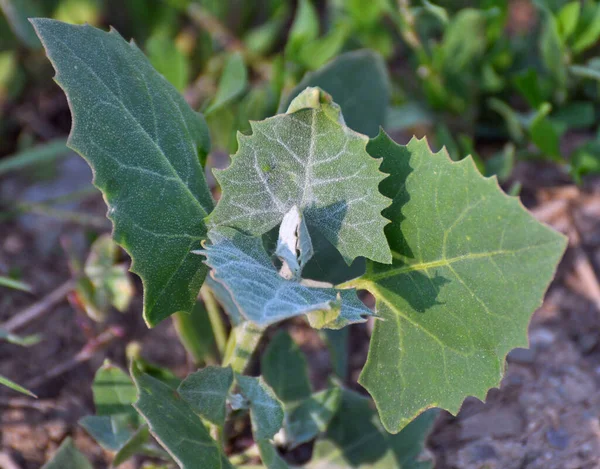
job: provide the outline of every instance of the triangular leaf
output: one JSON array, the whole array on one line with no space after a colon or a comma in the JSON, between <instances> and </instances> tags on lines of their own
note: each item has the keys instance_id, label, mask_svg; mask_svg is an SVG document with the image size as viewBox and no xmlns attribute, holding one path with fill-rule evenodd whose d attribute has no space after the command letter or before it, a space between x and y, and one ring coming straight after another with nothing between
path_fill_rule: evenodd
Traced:
<instances>
[{"instance_id":1,"label":"triangular leaf","mask_svg":"<svg viewBox=\"0 0 600 469\"><path fill-rule=\"evenodd\" d=\"M55 78L67 95L74 123L67 145L85 157L94 170L94 183L103 193L109 208L108 215L114 224L114 238L133 256L131 270L139 274L144 284L144 318L151 327L178 310L191 311L206 272L199 258L190 252L199 246L206 233L204 218L211 211L213 204L198 154L207 154L209 147L209 134L203 118L192 110L171 84L152 68L145 56L133 43L128 43L114 30L108 33L89 26L75 26L47 19L33 19L33 23L57 72Z\"/></svg>"},{"instance_id":2,"label":"triangular leaf","mask_svg":"<svg viewBox=\"0 0 600 469\"><path fill-rule=\"evenodd\" d=\"M392 174L381 186L382 193L394 199L393 205L384 213L394 221L385 229L394 254L393 266L370 263L364 278L349 283L368 290L376 297L378 313L384 320L376 321L367 362L359 381L373 396L385 427L392 432L397 432L428 407L441 407L456 413L464 398L471 394L483 400L490 387L498 386L503 373L505 356L513 347L527 347L527 327L532 313L540 304L566 245L565 238L539 222L525 210L518 200L504 194L495 180L481 177L470 157L454 164L445 151L433 155L425 140L413 140L406 146L397 145L384 133L370 143L369 150L374 156L384 158L383 169Z\"/></svg>"},{"instance_id":3,"label":"triangular leaf","mask_svg":"<svg viewBox=\"0 0 600 469\"><path fill-rule=\"evenodd\" d=\"M137 392L134 384L129 376L117 366L113 365L110 361L106 360L102 366L97 370L92 387L96 412L97 416L108 416L122 414L128 414L134 416L138 416L132 405L135 401Z\"/></svg>"},{"instance_id":4,"label":"triangular leaf","mask_svg":"<svg viewBox=\"0 0 600 469\"><path fill-rule=\"evenodd\" d=\"M178 391L197 413L212 423L220 426L224 425L226 414L226 401L229 390L233 382L233 373L230 367L223 368L223 367L211 366L191 374L186 377L179 387Z\"/></svg>"},{"instance_id":5,"label":"triangular leaf","mask_svg":"<svg viewBox=\"0 0 600 469\"><path fill-rule=\"evenodd\" d=\"M262 327L294 316L322 311L335 313L335 317L329 318L324 327L337 329L349 324L362 322L372 313L358 298L354 290L337 290L333 288L319 288L307 286L300 282L285 279L278 273L264 249L261 238L248 236L228 227L210 230L209 236L211 243L200 253L206 257L206 264L212 268L210 276L224 286L239 309L239 313L253 323Z\"/></svg>"},{"instance_id":6,"label":"triangular leaf","mask_svg":"<svg viewBox=\"0 0 600 469\"><path fill-rule=\"evenodd\" d=\"M309 227L320 230L342 255L348 264L356 257L363 256L381 262L391 262L391 256L382 229L387 223L380 213L390 202L376 188L385 175L378 170L380 162L370 157L366 151L367 137L357 133L345 126L338 106L331 102L331 97L315 88L305 91L292 102L288 113L257 122L251 122L252 136L238 135L239 149L228 169L214 172L224 192L208 222L213 226L229 226L257 236L265 233L280 223L293 206L297 206Z\"/></svg>"},{"instance_id":7,"label":"triangular leaf","mask_svg":"<svg viewBox=\"0 0 600 469\"><path fill-rule=\"evenodd\" d=\"M236 374L236 381L240 389L241 394L249 401L252 428L252 432L255 440L271 439L279 430L282 425L284 414L280 403L271 388L267 385L262 377L257 378Z\"/></svg>"},{"instance_id":8,"label":"triangular leaf","mask_svg":"<svg viewBox=\"0 0 600 469\"><path fill-rule=\"evenodd\" d=\"M79 420L79 424L105 449L112 451L118 451L132 437L133 432L130 426L131 418L125 414L120 415L106 416L93 416L95 415L86 416Z\"/></svg>"},{"instance_id":9,"label":"triangular leaf","mask_svg":"<svg viewBox=\"0 0 600 469\"><path fill-rule=\"evenodd\" d=\"M169 453L182 469L194 469L198 468L215 469L233 468L216 442L212 439L200 418L196 415L190 405L177 394L172 388L160 381L140 371L135 361L132 367L132 374L139 393L135 407L142 416L147 420L151 432L159 442Z\"/></svg>"},{"instance_id":10,"label":"triangular leaf","mask_svg":"<svg viewBox=\"0 0 600 469\"><path fill-rule=\"evenodd\" d=\"M42 469L94 469L86 458L75 446L71 438L67 437L63 442L51 460L42 467Z\"/></svg>"}]
</instances>

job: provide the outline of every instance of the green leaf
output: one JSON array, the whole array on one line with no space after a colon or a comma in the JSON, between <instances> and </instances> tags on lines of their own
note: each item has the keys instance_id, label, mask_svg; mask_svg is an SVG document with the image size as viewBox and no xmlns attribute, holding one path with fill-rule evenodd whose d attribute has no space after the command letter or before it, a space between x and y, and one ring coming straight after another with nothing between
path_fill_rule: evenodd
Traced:
<instances>
[{"instance_id":1,"label":"green leaf","mask_svg":"<svg viewBox=\"0 0 600 469\"><path fill-rule=\"evenodd\" d=\"M159 32L151 36L146 42L146 52L153 67L160 73L179 91L183 91L188 84L190 72L190 65L189 60L186 56L177 46L174 40L170 38L163 33Z\"/></svg>"},{"instance_id":2,"label":"green leaf","mask_svg":"<svg viewBox=\"0 0 600 469\"><path fill-rule=\"evenodd\" d=\"M139 393L135 407L148 423L151 432L159 442L169 453L181 469L194 469L198 468L215 469L233 468L217 444L210 436L199 417L195 414L191 406L166 384L140 371L135 361L132 366L132 375Z\"/></svg>"},{"instance_id":3,"label":"green leaf","mask_svg":"<svg viewBox=\"0 0 600 469\"><path fill-rule=\"evenodd\" d=\"M519 91L527 101L532 108L537 109L544 101L538 75L535 69L530 68L525 71L518 74L514 77L514 81L515 85Z\"/></svg>"},{"instance_id":4,"label":"green leaf","mask_svg":"<svg viewBox=\"0 0 600 469\"><path fill-rule=\"evenodd\" d=\"M385 176L378 170L380 162L370 157L366 151L367 138L345 126L338 106L331 102L331 97L316 88L309 88L292 102L287 114L277 116L258 122L251 122L253 136L238 135L239 149L229 168L214 173L224 192L209 220L211 226L226 225L256 235L261 235L278 225L293 206L297 206L304 216L309 227L323 233L342 255L349 265L355 257L362 256L388 263L391 258L382 228L387 222L380 213L390 202L378 192L377 185Z\"/></svg>"},{"instance_id":5,"label":"green leaf","mask_svg":"<svg viewBox=\"0 0 600 469\"><path fill-rule=\"evenodd\" d=\"M70 437L67 437L56 452L51 460L42 467L42 469L93 469L93 467L86 458L75 446Z\"/></svg>"},{"instance_id":6,"label":"green leaf","mask_svg":"<svg viewBox=\"0 0 600 469\"><path fill-rule=\"evenodd\" d=\"M574 75L578 77L591 79L595 80L600 81L600 58L594 58L589 60L585 66L575 65L571 65L568 70Z\"/></svg>"},{"instance_id":7,"label":"green leaf","mask_svg":"<svg viewBox=\"0 0 600 469\"><path fill-rule=\"evenodd\" d=\"M328 33L324 36L315 40L302 45L299 55L298 61L307 68L313 70L322 66L336 56L342 48L351 32L350 25L343 23L334 25Z\"/></svg>"},{"instance_id":8,"label":"green leaf","mask_svg":"<svg viewBox=\"0 0 600 469\"><path fill-rule=\"evenodd\" d=\"M350 329L348 327L340 330L335 330L325 329L320 332L321 337L328 347L333 371L341 380L346 380L348 373L348 369Z\"/></svg>"},{"instance_id":9,"label":"green leaf","mask_svg":"<svg viewBox=\"0 0 600 469\"><path fill-rule=\"evenodd\" d=\"M390 84L386 65L381 56L376 52L369 50L359 50L342 54L326 65L312 73L307 73L299 84L292 90L287 98L281 102L280 112L285 111L294 99L308 87L319 87L331 95L333 99L340 107L346 124L354 130L372 137L377 135L380 126L384 126L390 98Z\"/></svg>"},{"instance_id":10,"label":"green leaf","mask_svg":"<svg viewBox=\"0 0 600 469\"><path fill-rule=\"evenodd\" d=\"M107 359L96 373L92 387L96 412L97 416L108 416L120 414L127 414L131 416L138 416L135 410L132 406L136 399L136 389L130 377L123 371L109 361Z\"/></svg>"},{"instance_id":11,"label":"green leaf","mask_svg":"<svg viewBox=\"0 0 600 469\"><path fill-rule=\"evenodd\" d=\"M0 340L5 340L8 342L16 345L25 346L25 347L35 345L41 341L41 336L37 335L19 336L11 333L3 329L0 329Z\"/></svg>"},{"instance_id":12,"label":"green leaf","mask_svg":"<svg viewBox=\"0 0 600 469\"><path fill-rule=\"evenodd\" d=\"M137 430L125 444L121 446L121 447L115 455L112 463L112 467L117 467L140 451L150 438L150 433L147 426L143 425Z\"/></svg>"},{"instance_id":13,"label":"green leaf","mask_svg":"<svg viewBox=\"0 0 600 469\"><path fill-rule=\"evenodd\" d=\"M370 400L352 391L343 390L341 404L324 437L315 444L312 460L305 469L345 469L349 468L374 469L430 469L434 466L430 462L422 461L420 457L427 436L437 415L437 411L428 411L412 422L397 435L391 435L382 428L379 419L370 405Z\"/></svg>"},{"instance_id":14,"label":"green leaf","mask_svg":"<svg viewBox=\"0 0 600 469\"><path fill-rule=\"evenodd\" d=\"M56 80L66 92L74 119L68 145L87 159L95 173L94 184L101 189L109 207L108 215L115 227L113 236L132 256L131 270L139 274L144 284L144 318L151 327L176 311L191 311L206 272L201 260L190 251L198 247L206 232L204 217L211 211L213 204L198 154L207 154L209 146L208 130L201 116L193 112L173 87L154 70L140 50L132 43L128 43L114 30L108 33L89 26L74 26L46 19L33 19L33 23L57 72Z\"/></svg>"},{"instance_id":15,"label":"green leaf","mask_svg":"<svg viewBox=\"0 0 600 469\"><path fill-rule=\"evenodd\" d=\"M395 257L393 266L369 263L364 277L350 284L370 291L376 298L377 310L382 320L376 321L367 361L359 380L375 399L384 426L391 432L397 432L428 407L440 407L456 413L465 397L473 395L483 400L490 387L498 386L503 373L505 356L513 347L527 347L527 327L533 312L540 304L566 246L566 238L537 221L517 200L504 194L494 179L482 178L469 157L454 164L444 151L433 155L426 141L413 139L407 146L399 146L384 133L369 143L369 151L375 156L384 158L382 169L392 175L381 186L382 193L394 199L393 205L385 213L394 221L385 230Z\"/></svg>"},{"instance_id":16,"label":"green leaf","mask_svg":"<svg viewBox=\"0 0 600 469\"><path fill-rule=\"evenodd\" d=\"M186 350L193 357L195 364L206 363L208 364L217 362L217 348L216 343L208 313L202 301L198 300L195 305L190 314L180 312L173 315L173 322L180 341Z\"/></svg>"},{"instance_id":17,"label":"green leaf","mask_svg":"<svg viewBox=\"0 0 600 469\"><path fill-rule=\"evenodd\" d=\"M541 55L545 66L559 86L564 87L566 83L566 78L565 47L559 33L557 21L551 13L546 13L545 16L540 37L540 45Z\"/></svg>"},{"instance_id":18,"label":"green leaf","mask_svg":"<svg viewBox=\"0 0 600 469\"><path fill-rule=\"evenodd\" d=\"M451 73L459 73L465 69L469 69L482 56L485 51L486 45L485 33L486 23L486 17L484 11L471 8L466 8L459 11L453 18L446 28L441 44L438 61L441 63L438 66L443 68Z\"/></svg>"},{"instance_id":19,"label":"green leaf","mask_svg":"<svg viewBox=\"0 0 600 469\"><path fill-rule=\"evenodd\" d=\"M28 47L32 49L38 49L41 45L39 40L36 36L34 30L28 22L28 18L37 16L39 13L39 5L35 2L31 0L0 0L0 8L4 14L8 22L10 27L18 38Z\"/></svg>"},{"instance_id":20,"label":"green leaf","mask_svg":"<svg viewBox=\"0 0 600 469\"><path fill-rule=\"evenodd\" d=\"M276 322L299 315L320 312L332 313L331 317L327 314L327 320L323 327L338 329L349 324L364 322L372 313L358 298L355 291L350 289L338 290L331 288L310 287L301 282L285 279L278 273L264 249L261 238L247 236L232 228L224 227L209 231L210 242L200 254L206 256L206 264L212 269L210 274L213 279L224 286L239 309L240 314L249 321L261 327L265 327Z\"/></svg>"},{"instance_id":21,"label":"green leaf","mask_svg":"<svg viewBox=\"0 0 600 469\"><path fill-rule=\"evenodd\" d=\"M228 56L224 66L223 70L215 96L210 106L206 111L207 114L221 108L243 93L248 84L247 72L243 57L238 51Z\"/></svg>"},{"instance_id":22,"label":"green leaf","mask_svg":"<svg viewBox=\"0 0 600 469\"><path fill-rule=\"evenodd\" d=\"M564 5L557 14L556 18L558 23L559 30L564 41L567 39L574 33L578 21L581 9L581 5L579 1L573 1Z\"/></svg>"},{"instance_id":23,"label":"green leaf","mask_svg":"<svg viewBox=\"0 0 600 469\"><path fill-rule=\"evenodd\" d=\"M278 453L274 446L267 440L260 440L256 442L259 449L260 454L262 461L264 465L267 469L290 469L290 467L282 457Z\"/></svg>"},{"instance_id":24,"label":"green leaf","mask_svg":"<svg viewBox=\"0 0 600 469\"><path fill-rule=\"evenodd\" d=\"M312 4L310 0L299 0L293 23L289 33L288 39L285 50L285 56L291 59L296 59L304 44L317 38L319 34L319 20L317 12Z\"/></svg>"},{"instance_id":25,"label":"green leaf","mask_svg":"<svg viewBox=\"0 0 600 469\"><path fill-rule=\"evenodd\" d=\"M187 376L180 385L178 389L179 394L183 397L198 414L210 422L219 426L223 426L225 422L226 412L226 401L229 390L233 382L233 373L231 367L226 367L210 366Z\"/></svg>"},{"instance_id":26,"label":"green leaf","mask_svg":"<svg viewBox=\"0 0 600 469\"><path fill-rule=\"evenodd\" d=\"M15 279L8 277L0 276L0 287L4 287L29 292L31 292L31 286L25 283Z\"/></svg>"},{"instance_id":27,"label":"green leaf","mask_svg":"<svg viewBox=\"0 0 600 469\"><path fill-rule=\"evenodd\" d=\"M106 416L86 416L79 420L79 424L105 449L111 451L117 451L123 447L129 440L133 434L130 424L131 418L125 414L120 415Z\"/></svg>"},{"instance_id":28,"label":"green leaf","mask_svg":"<svg viewBox=\"0 0 600 469\"><path fill-rule=\"evenodd\" d=\"M284 427L286 443L292 448L309 441L316 437L320 433L325 431L338 408L340 404L342 396L342 390L338 387L333 387L313 394L310 398L304 400L298 405L286 410L285 414Z\"/></svg>"},{"instance_id":29,"label":"green leaf","mask_svg":"<svg viewBox=\"0 0 600 469\"><path fill-rule=\"evenodd\" d=\"M287 403L303 400L310 397L312 391L308 373L306 358L298 346L286 331L280 330L272 339L262 356L261 363L261 372L265 381L274 391L280 400Z\"/></svg>"},{"instance_id":30,"label":"green leaf","mask_svg":"<svg viewBox=\"0 0 600 469\"><path fill-rule=\"evenodd\" d=\"M595 44L600 36L600 4L596 4L594 12L585 20L587 21L585 27L582 31L578 31L576 35L574 36L572 48L573 52L578 53L582 52ZM585 13L582 17L587 16Z\"/></svg>"},{"instance_id":31,"label":"green leaf","mask_svg":"<svg viewBox=\"0 0 600 469\"><path fill-rule=\"evenodd\" d=\"M531 121L529 127L529 134L532 141L543 153L556 161L561 161L562 157L560 149L560 137L562 133L552 121L547 117L552 109L550 103L544 103L538 110Z\"/></svg>"},{"instance_id":32,"label":"green leaf","mask_svg":"<svg viewBox=\"0 0 600 469\"><path fill-rule=\"evenodd\" d=\"M38 397L30 391L11 380L1 375L0 376L0 384L20 393L36 398Z\"/></svg>"},{"instance_id":33,"label":"green leaf","mask_svg":"<svg viewBox=\"0 0 600 469\"><path fill-rule=\"evenodd\" d=\"M241 393L249 402L252 428L252 432L255 440L271 439L279 430L282 426L284 414L281 405L272 389L267 385L262 377L257 378L236 374L235 378Z\"/></svg>"}]
</instances>

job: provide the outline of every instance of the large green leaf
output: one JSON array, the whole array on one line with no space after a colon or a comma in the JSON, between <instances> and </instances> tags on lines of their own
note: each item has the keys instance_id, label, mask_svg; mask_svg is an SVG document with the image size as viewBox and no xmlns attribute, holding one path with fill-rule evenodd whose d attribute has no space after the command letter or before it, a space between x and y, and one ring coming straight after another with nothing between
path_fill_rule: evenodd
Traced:
<instances>
[{"instance_id":1,"label":"large green leaf","mask_svg":"<svg viewBox=\"0 0 600 469\"><path fill-rule=\"evenodd\" d=\"M373 469L430 469L433 465L428 461L421 461L420 457L426 437L438 412L430 410L416 419L397 435L392 435L385 431L370 404L370 400L352 391L343 390L341 404L325 435L315 445L311 462L307 465L305 469L346 469L350 468Z\"/></svg>"},{"instance_id":2,"label":"large green leaf","mask_svg":"<svg viewBox=\"0 0 600 469\"><path fill-rule=\"evenodd\" d=\"M139 393L135 406L138 411L147 420L151 432L159 442L169 453L182 469L218 469L233 468L222 452L217 442L212 439L201 420L194 412L191 406L176 393L172 388L160 381L140 371L135 362L132 367L132 374Z\"/></svg>"},{"instance_id":3,"label":"large green leaf","mask_svg":"<svg viewBox=\"0 0 600 469\"><path fill-rule=\"evenodd\" d=\"M186 400L197 413L212 423L220 426L224 425L226 414L226 401L229 390L233 382L233 373L231 367L225 367L210 366L187 376L179 386L178 391L182 397Z\"/></svg>"},{"instance_id":4,"label":"large green leaf","mask_svg":"<svg viewBox=\"0 0 600 469\"><path fill-rule=\"evenodd\" d=\"M381 56L372 50L360 50L342 54L323 67L311 73L307 74L282 103L281 112L285 111L292 101L308 87L319 87L331 95L333 99L341 108L346 124L354 130L372 137L377 135L380 126L384 126L390 99L390 84L386 65Z\"/></svg>"},{"instance_id":5,"label":"large green leaf","mask_svg":"<svg viewBox=\"0 0 600 469\"><path fill-rule=\"evenodd\" d=\"M132 271L139 274L144 284L144 318L151 327L174 312L191 310L206 272L201 260L189 251L198 247L206 232L204 219L214 205L206 184L199 156L208 152L209 146L208 130L202 117L191 110L171 84L155 71L135 44L126 42L114 29L110 34L89 26L76 26L46 19L33 19L33 23L57 72L56 80L67 94L74 122L67 145L83 156L94 169L94 184L101 189L109 208L108 215L114 224L114 239L132 255Z\"/></svg>"},{"instance_id":6,"label":"large green leaf","mask_svg":"<svg viewBox=\"0 0 600 469\"><path fill-rule=\"evenodd\" d=\"M210 275L213 279L224 286L239 309L240 314L253 323L262 327L297 315L308 314L312 322L319 323L314 327L324 327L338 329L348 324L364 322L372 312L358 299L355 290L310 287L298 281L285 279L277 271L263 247L261 238L248 236L228 227L222 227L209 231L210 243L200 253L206 257L206 264L212 268Z\"/></svg>"},{"instance_id":7,"label":"large green leaf","mask_svg":"<svg viewBox=\"0 0 600 469\"><path fill-rule=\"evenodd\" d=\"M382 133L367 148L375 156L384 158L382 169L392 174L380 187L384 194L393 198L393 205L384 213L394 221L385 229L395 258L392 266L370 263L364 277L349 284L370 290L376 296L378 313L384 320L376 321L367 362L359 380L374 398L384 425L390 432L397 432L428 407L442 407L455 414L466 396L473 395L484 400L489 387L498 386L503 373L505 356L513 347L527 347L527 327L532 313L540 304L566 245L565 238L539 222L523 208L518 199L504 195L494 178L486 179L481 176L470 158L454 163L444 151L433 155L426 141L413 139L406 147L398 145Z\"/></svg>"},{"instance_id":8,"label":"large green leaf","mask_svg":"<svg viewBox=\"0 0 600 469\"><path fill-rule=\"evenodd\" d=\"M214 172L224 192L208 222L213 226L229 226L256 235L262 235L280 223L286 214L296 205L305 218L309 229L315 228L324 234L342 255L348 264L356 257L363 256L381 262L391 262L391 255L382 229L387 223L380 212L389 205L389 200L378 192L378 183L386 176L379 171L380 162L370 157L366 151L367 137L357 133L345 126L338 106L332 102L330 96L315 88L309 88L294 100L286 114L251 123L253 132L251 136L238 135L239 149L228 169Z\"/></svg>"},{"instance_id":9,"label":"large green leaf","mask_svg":"<svg viewBox=\"0 0 600 469\"><path fill-rule=\"evenodd\" d=\"M42 469L93 469L93 467L85 457L75 446L72 440L68 436L63 442L51 460L42 467Z\"/></svg>"}]
</instances>

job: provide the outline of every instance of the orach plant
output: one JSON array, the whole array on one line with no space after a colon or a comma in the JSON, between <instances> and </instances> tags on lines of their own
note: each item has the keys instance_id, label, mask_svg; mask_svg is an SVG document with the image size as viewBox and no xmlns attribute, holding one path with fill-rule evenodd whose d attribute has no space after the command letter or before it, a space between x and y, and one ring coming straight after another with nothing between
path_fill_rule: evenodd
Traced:
<instances>
[{"instance_id":1,"label":"orach plant","mask_svg":"<svg viewBox=\"0 0 600 469\"><path fill-rule=\"evenodd\" d=\"M94 170L94 184L103 192L116 241L132 255L132 269L144 283L144 317L150 328L174 313L191 313L203 282L230 317L232 331L222 365L206 367L181 380L138 359L131 363L131 377L108 362L99 370L93 387L97 413L81 422L104 447L115 452L115 467L136 452L174 460L181 468L222 468L246 465L253 461L252 451L227 457L224 447L233 422L249 413L256 450L267 468L288 468L276 447L290 448L317 439L308 468L355 467L429 467L419 459L422 444L435 416L435 407L457 412L466 395L484 399L488 390L501 382L506 354L514 347L527 347L527 326L534 309L539 306L567 243L565 238L535 220L517 200L503 193L495 178L483 178L470 157L454 163L444 150L433 154L424 138L400 146L382 131L373 139L347 127L340 107L321 88L307 87L290 98L286 112L251 124L251 134L238 134L238 150L227 170L213 171L223 193L215 207L202 167L211 146L204 117L193 111L172 85L155 70L135 44L126 42L117 32L35 18L35 28L56 70L56 80L66 93L74 121L68 145L84 157ZM261 358L261 378L243 374L266 327L296 316L305 317L313 328L335 330L374 318L369 357L358 382L373 396L379 419L366 397L344 388L344 337L341 332L326 333L338 374L323 391L314 391L308 378L305 359L286 331L277 332ZM68 440L48 467L90 467ZM377 300L373 312L360 301L357 290L366 290ZM364 130L360 119L348 124ZM376 75L361 82L379 83ZM154 436L168 455L149 439ZM362 109L369 113L369 98ZM337 81L353 78L342 74Z\"/></svg>"}]
</instances>

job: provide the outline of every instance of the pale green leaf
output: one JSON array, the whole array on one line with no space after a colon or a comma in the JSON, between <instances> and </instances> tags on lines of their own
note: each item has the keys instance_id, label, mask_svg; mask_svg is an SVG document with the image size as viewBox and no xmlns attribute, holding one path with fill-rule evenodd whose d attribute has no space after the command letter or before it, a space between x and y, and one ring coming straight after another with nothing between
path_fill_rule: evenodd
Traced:
<instances>
[{"instance_id":1,"label":"pale green leaf","mask_svg":"<svg viewBox=\"0 0 600 469\"><path fill-rule=\"evenodd\" d=\"M70 437L67 437L58 449L50 461L43 466L42 469L93 469L93 467L86 458L75 446Z\"/></svg>"},{"instance_id":2,"label":"pale green leaf","mask_svg":"<svg viewBox=\"0 0 600 469\"><path fill-rule=\"evenodd\" d=\"M188 57L178 48L173 39L161 32L152 35L145 43L146 52L152 66L168 80L178 91L183 91L188 84L190 72L190 65Z\"/></svg>"},{"instance_id":3,"label":"pale green leaf","mask_svg":"<svg viewBox=\"0 0 600 469\"><path fill-rule=\"evenodd\" d=\"M133 435L133 431L130 427L131 418L125 414L120 415L104 416L86 416L79 420L79 424L105 449L112 451L117 451L125 445Z\"/></svg>"},{"instance_id":4,"label":"pale green leaf","mask_svg":"<svg viewBox=\"0 0 600 469\"><path fill-rule=\"evenodd\" d=\"M31 286L21 281L8 277L0 276L0 287L4 287L29 292L31 292Z\"/></svg>"},{"instance_id":5,"label":"pale green leaf","mask_svg":"<svg viewBox=\"0 0 600 469\"><path fill-rule=\"evenodd\" d=\"M0 376L0 385L6 386L7 387L15 391L35 398L37 396L27 389L19 385L13 381L1 375Z\"/></svg>"},{"instance_id":6,"label":"pale green leaf","mask_svg":"<svg viewBox=\"0 0 600 469\"><path fill-rule=\"evenodd\" d=\"M320 433L325 431L338 408L340 404L342 396L342 390L338 387L333 387L313 394L310 398L304 400L298 405L285 410L284 428L286 443L292 448L309 441L316 437Z\"/></svg>"},{"instance_id":7,"label":"pale green leaf","mask_svg":"<svg viewBox=\"0 0 600 469\"><path fill-rule=\"evenodd\" d=\"M148 423L152 434L167 451L182 469L223 469L232 467L216 441L212 439L201 420L194 412L191 406L176 393L172 388L160 381L140 371L135 362L132 367L132 374L139 393L135 407Z\"/></svg>"},{"instance_id":8,"label":"pale green leaf","mask_svg":"<svg viewBox=\"0 0 600 469\"><path fill-rule=\"evenodd\" d=\"M308 87L319 87L331 95L334 101L340 106L346 124L355 131L374 137L379 132L379 127L384 125L390 98L390 85L387 68L381 56L372 50L359 50L342 54L320 69L306 75L283 102L279 112L285 111L294 99Z\"/></svg>"},{"instance_id":9,"label":"pale green leaf","mask_svg":"<svg viewBox=\"0 0 600 469\"><path fill-rule=\"evenodd\" d=\"M192 357L196 364L204 363L209 364L217 362L218 353L215 339L208 313L202 301L198 300L195 305L190 314L180 312L173 315L173 322L179 339L186 350Z\"/></svg>"},{"instance_id":10,"label":"pale green leaf","mask_svg":"<svg viewBox=\"0 0 600 469\"><path fill-rule=\"evenodd\" d=\"M226 413L226 401L229 390L233 382L233 373L230 367L225 368L216 366L210 366L187 376L180 385L178 389L179 394L184 398L197 413L210 422L219 426L223 426L225 421Z\"/></svg>"},{"instance_id":11,"label":"pale green leaf","mask_svg":"<svg viewBox=\"0 0 600 469\"><path fill-rule=\"evenodd\" d=\"M132 255L132 270L140 275L144 284L144 318L149 325L154 325L174 312L191 310L206 272L199 257L191 254L191 250L198 247L206 232L204 217L211 211L213 203L198 156L208 152L209 142L208 131L202 117L191 110L182 97L151 65L135 44L126 42L114 29L110 34L89 26L74 26L47 19L34 19L33 23L57 71L56 80L66 92L71 108L73 123L68 145L86 158L95 171L94 184L101 189L109 208L108 215L114 224L114 239Z\"/></svg>"},{"instance_id":12,"label":"pale green leaf","mask_svg":"<svg viewBox=\"0 0 600 469\"><path fill-rule=\"evenodd\" d=\"M36 334L36 335L21 336L13 334L3 329L0 329L0 340L5 340L8 342L16 345L25 346L25 347L35 345L41 341L41 336Z\"/></svg>"},{"instance_id":13,"label":"pale green leaf","mask_svg":"<svg viewBox=\"0 0 600 469\"><path fill-rule=\"evenodd\" d=\"M600 4L595 5L595 11L587 18L585 18L587 22L584 29L574 36L572 50L576 53L582 52L595 44L600 36Z\"/></svg>"},{"instance_id":14,"label":"pale green leaf","mask_svg":"<svg viewBox=\"0 0 600 469\"><path fill-rule=\"evenodd\" d=\"M310 0L299 0L293 23L290 30L285 51L286 56L293 59L298 57L299 52L304 44L317 38L319 34L319 20L317 12Z\"/></svg>"},{"instance_id":15,"label":"pale green leaf","mask_svg":"<svg viewBox=\"0 0 600 469\"><path fill-rule=\"evenodd\" d=\"M271 439L279 430L282 426L284 414L281 405L272 389L267 385L262 377L257 378L236 374L235 378L241 393L249 402L252 431L255 440Z\"/></svg>"},{"instance_id":16,"label":"pale green leaf","mask_svg":"<svg viewBox=\"0 0 600 469\"><path fill-rule=\"evenodd\" d=\"M578 21L581 9L581 3L577 0L565 4L559 11L556 17L561 35L564 40L568 39L574 33Z\"/></svg>"},{"instance_id":17,"label":"pale green leaf","mask_svg":"<svg viewBox=\"0 0 600 469\"><path fill-rule=\"evenodd\" d=\"M423 449L424 441L430 430L437 413L436 411L428 411L412 422L397 435L390 435L382 426L368 399L352 391L343 390L341 403L325 435L315 445L311 462L307 465L305 469L347 469L351 468L372 469L431 469L433 466L431 462L421 460L420 455Z\"/></svg>"},{"instance_id":18,"label":"pale green leaf","mask_svg":"<svg viewBox=\"0 0 600 469\"><path fill-rule=\"evenodd\" d=\"M238 51L228 56L224 66L215 97L206 112L210 113L224 106L243 93L248 84L247 72L243 57Z\"/></svg>"},{"instance_id":19,"label":"pale green leaf","mask_svg":"<svg viewBox=\"0 0 600 469\"><path fill-rule=\"evenodd\" d=\"M238 135L239 149L228 169L214 172L224 193L208 221L212 226L225 225L256 235L261 235L278 225L293 206L297 206L305 218L309 229L316 229L323 233L342 255L348 264L356 257L361 256L388 263L391 258L383 230L387 222L380 213L390 202L378 192L378 184L386 176L379 171L379 161L370 157L366 151L367 138L345 126L338 106L331 102L331 97L316 88L309 88L292 102L288 113L250 124L254 133L250 136Z\"/></svg>"},{"instance_id":20,"label":"pale green leaf","mask_svg":"<svg viewBox=\"0 0 600 469\"><path fill-rule=\"evenodd\" d=\"M0 8L4 14L8 22L10 27L17 37L28 47L34 49L40 48L41 44L27 18L39 16L39 4L33 0L0 0Z\"/></svg>"},{"instance_id":21,"label":"pale green leaf","mask_svg":"<svg viewBox=\"0 0 600 469\"><path fill-rule=\"evenodd\" d=\"M282 266L280 273L284 278L296 280L300 278L303 269L306 264L312 257L314 253L311 238L304 218L295 205L284 217L280 227L278 240L275 253L282 260Z\"/></svg>"},{"instance_id":22,"label":"pale green leaf","mask_svg":"<svg viewBox=\"0 0 600 469\"><path fill-rule=\"evenodd\" d=\"M568 70L574 75L578 77L586 78L595 80L600 81L600 58L593 58L585 65L571 65Z\"/></svg>"},{"instance_id":23,"label":"pale green leaf","mask_svg":"<svg viewBox=\"0 0 600 469\"><path fill-rule=\"evenodd\" d=\"M546 13L545 16L540 37L540 47L542 60L546 68L559 86L564 86L566 81L565 45L559 33L557 21L551 13Z\"/></svg>"},{"instance_id":24,"label":"pale green leaf","mask_svg":"<svg viewBox=\"0 0 600 469\"><path fill-rule=\"evenodd\" d=\"M381 191L395 201L386 213L394 222L385 230L395 256L392 267L370 262L364 278L349 283L369 290L377 299L377 310L382 319L375 322L368 358L359 381L373 395L385 428L396 433L428 407L442 407L455 414L466 396L473 395L483 400L489 388L499 385L504 369L504 358L513 347L527 347L527 329L532 313L540 304L566 246L566 238L539 222L525 210L518 200L504 194L494 179L482 178L469 157L454 164L445 151L433 155L426 141L413 139L406 147L398 145L382 133L369 144L369 151L375 156L384 158L383 169L392 175L381 186Z\"/></svg>"},{"instance_id":25,"label":"pale green leaf","mask_svg":"<svg viewBox=\"0 0 600 469\"><path fill-rule=\"evenodd\" d=\"M127 414L133 416L137 415L132 405L135 401L136 397L136 389L130 377L118 367L106 360L96 373L92 387L96 412L97 416L108 416L120 414Z\"/></svg>"},{"instance_id":26,"label":"pale green leaf","mask_svg":"<svg viewBox=\"0 0 600 469\"><path fill-rule=\"evenodd\" d=\"M372 313L358 298L354 289L337 290L332 288L306 286L303 282L284 279L277 271L263 247L261 238L247 236L232 228L222 227L209 231L210 243L199 253L206 257L206 264L212 269L210 274L213 279L224 286L239 309L240 314L249 321L261 327L295 316L323 311L334 313L325 326L336 330L349 324L364 322Z\"/></svg>"},{"instance_id":27,"label":"pale green leaf","mask_svg":"<svg viewBox=\"0 0 600 469\"><path fill-rule=\"evenodd\" d=\"M261 373L266 382L274 391L280 400L287 403L303 400L310 397L312 391L308 373L306 358L298 346L287 332L281 330L272 339L261 358Z\"/></svg>"},{"instance_id":28,"label":"pale green leaf","mask_svg":"<svg viewBox=\"0 0 600 469\"><path fill-rule=\"evenodd\" d=\"M300 63L310 70L317 69L335 57L341 50L352 31L350 25L346 23L340 23L332 26L329 32L324 36L304 44L300 50L298 59Z\"/></svg>"}]
</instances>

